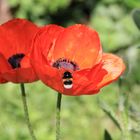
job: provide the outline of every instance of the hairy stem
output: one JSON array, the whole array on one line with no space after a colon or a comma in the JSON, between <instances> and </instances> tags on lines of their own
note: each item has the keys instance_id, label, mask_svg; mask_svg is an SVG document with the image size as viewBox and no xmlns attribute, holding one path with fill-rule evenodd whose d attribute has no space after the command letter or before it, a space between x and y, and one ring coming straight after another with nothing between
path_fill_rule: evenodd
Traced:
<instances>
[{"instance_id":1,"label":"hairy stem","mask_svg":"<svg viewBox=\"0 0 140 140\"><path fill-rule=\"evenodd\" d=\"M36 140L36 138L33 131L30 120L29 115L27 102L26 97L25 88L23 83L21 83L20 86L22 97L23 104L25 116L26 122L31 136L32 140Z\"/></svg>"},{"instance_id":2,"label":"hairy stem","mask_svg":"<svg viewBox=\"0 0 140 140\"><path fill-rule=\"evenodd\" d=\"M61 138L60 131L60 116L61 108L61 104L62 94L58 93L57 98L56 112L56 140L60 140L61 139L60 136Z\"/></svg>"}]
</instances>

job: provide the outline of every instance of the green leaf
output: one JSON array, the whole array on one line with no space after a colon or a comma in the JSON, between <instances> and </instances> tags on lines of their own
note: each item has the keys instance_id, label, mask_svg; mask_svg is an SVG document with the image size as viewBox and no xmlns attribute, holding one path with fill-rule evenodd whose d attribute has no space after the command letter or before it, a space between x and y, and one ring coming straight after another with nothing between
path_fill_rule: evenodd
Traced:
<instances>
[{"instance_id":1,"label":"green leaf","mask_svg":"<svg viewBox=\"0 0 140 140\"><path fill-rule=\"evenodd\" d=\"M112 140L111 136L107 130L105 128L104 136L104 140Z\"/></svg>"},{"instance_id":2,"label":"green leaf","mask_svg":"<svg viewBox=\"0 0 140 140\"><path fill-rule=\"evenodd\" d=\"M135 23L139 30L140 30L140 9L136 9L132 12L132 16Z\"/></svg>"},{"instance_id":3,"label":"green leaf","mask_svg":"<svg viewBox=\"0 0 140 140\"><path fill-rule=\"evenodd\" d=\"M122 130L121 126L116 116L109 106L104 102L103 101L99 101L100 106L102 110L107 114L105 115L109 115L108 116L114 123L118 128L121 132Z\"/></svg>"}]
</instances>

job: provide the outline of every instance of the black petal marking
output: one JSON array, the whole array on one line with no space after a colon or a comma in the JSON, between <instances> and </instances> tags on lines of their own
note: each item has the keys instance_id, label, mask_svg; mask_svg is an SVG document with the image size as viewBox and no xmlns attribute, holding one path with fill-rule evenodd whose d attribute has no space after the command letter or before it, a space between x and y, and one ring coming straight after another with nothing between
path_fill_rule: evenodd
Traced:
<instances>
[{"instance_id":1,"label":"black petal marking","mask_svg":"<svg viewBox=\"0 0 140 140\"><path fill-rule=\"evenodd\" d=\"M20 54L16 54L10 57L9 57L8 61L11 65L13 69L18 68L20 67L20 63L23 58L25 55L21 53Z\"/></svg>"}]
</instances>

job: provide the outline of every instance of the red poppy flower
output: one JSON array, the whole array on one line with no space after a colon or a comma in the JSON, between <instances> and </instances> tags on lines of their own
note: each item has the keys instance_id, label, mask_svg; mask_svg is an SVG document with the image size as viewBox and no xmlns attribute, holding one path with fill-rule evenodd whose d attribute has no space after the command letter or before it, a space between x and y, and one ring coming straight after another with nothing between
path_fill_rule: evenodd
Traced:
<instances>
[{"instance_id":1,"label":"red poppy flower","mask_svg":"<svg viewBox=\"0 0 140 140\"><path fill-rule=\"evenodd\" d=\"M16 83L19 83L32 82L38 79L32 68L30 64L30 58L29 60L32 39L36 33L39 29L39 27L28 21L23 19L14 19L0 26L0 83L3 83L9 81Z\"/></svg>"},{"instance_id":2,"label":"red poppy flower","mask_svg":"<svg viewBox=\"0 0 140 140\"><path fill-rule=\"evenodd\" d=\"M107 53L103 53L100 41L98 34L95 30L89 28L84 25L74 25L67 28L60 27L55 25L50 25L42 28L37 34L33 44L33 50L31 54L31 62L35 70L39 77L45 84L59 92L66 95L74 95L74 96L86 94L94 94L99 92L99 89L115 80L121 75L125 68L125 66L121 58L115 55Z\"/></svg>"}]
</instances>

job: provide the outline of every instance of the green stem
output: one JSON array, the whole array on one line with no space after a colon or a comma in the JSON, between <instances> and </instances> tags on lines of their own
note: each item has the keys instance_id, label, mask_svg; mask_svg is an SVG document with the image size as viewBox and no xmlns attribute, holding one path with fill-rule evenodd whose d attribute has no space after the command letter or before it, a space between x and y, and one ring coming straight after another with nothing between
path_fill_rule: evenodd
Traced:
<instances>
[{"instance_id":1,"label":"green stem","mask_svg":"<svg viewBox=\"0 0 140 140\"><path fill-rule=\"evenodd\" d=\"M122 113L122 118L124 126L123 135L124 136L123 140L131 140L132 138L131 137L131 133L129 129L130 122L129 117L129 103L128 105L129 101L128 103L129 99L129 95L128 93L125 97L125 101L126 100L124 105L124 109Z\"/></svg>"},{"instance_id":2,"label":"green stem","mask_svg":"<svg viewBox=\"0 0 140 140\"><path fill-rule=\"evenodd\" d=\"M20 86L22 97L23 104L25 116L26 122L31 136L32 140L36 140L36 138L33 131L30 120L28 111L28 107L26 97L25 88L23 83L21 83Z\"/></svg>"},{"instance_id":3,"label":"green stem","mask_svg":"<svg viewBox=\"0 0 140 140\"><path fill-rule=\"evenodd\" d=\"M118 86L119 92L118 91L119 95L119 109L121 113L121 118L122 124L121 122L122 128L122 140L129 140L133 139L131 137L131 133L129 129L130 122L129 119L129 93L125 94L127 93L124 93L122 86L123 88L123 82L121 78L119 81L119 88Z\"/></svg>"},{"instance_id":4,"label":"green stem","mask_svg":"<svg viewBox=\"0 0 140 140\"><path fill-rule=\"evenodd\" d=\"M61 104L62 94L58 93L57 98L56 112L56 140L60 140L61 139L60 136L60 116L61 108Z\"/></svg>"}]
</instances>

